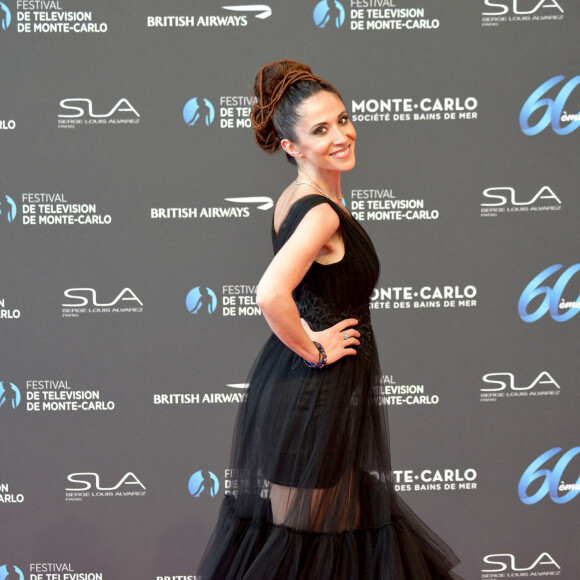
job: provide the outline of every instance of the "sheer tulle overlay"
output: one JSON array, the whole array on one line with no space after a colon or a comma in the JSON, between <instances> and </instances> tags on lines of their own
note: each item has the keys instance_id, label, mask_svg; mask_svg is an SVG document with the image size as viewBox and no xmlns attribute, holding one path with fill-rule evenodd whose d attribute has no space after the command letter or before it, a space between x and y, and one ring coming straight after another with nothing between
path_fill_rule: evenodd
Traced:
<instances>
[{"instance_id":1,"label":"sheer tulle overlay","mask_svg":"<svg viewBox=\"0 0 580 580\"><path fill-rule=\"evenodd\" d=\"M285 244L307 212L320 203L329 203L339 215L346 254L340 262L324 266L315 262L293 294L301 315L314 330L322 330L345 318L357 318L361 337L357 352L321 369L311 369L272 334L251 369L247 399L240 409L235 429L231 462L234 478L231 494L224 498L217 524L199 567L203 580L357 580L423 580L435 578L459 578L449 571L458 561L453 553L404 503L393 489L386 410L378 404L376 388L382 377L370 319L369 300L378 277L379 265L374 247L363 229L351 216L320 195L309 195L294 203L276 235L272 234L275 253Z\"/></svg>"}]
</instances>

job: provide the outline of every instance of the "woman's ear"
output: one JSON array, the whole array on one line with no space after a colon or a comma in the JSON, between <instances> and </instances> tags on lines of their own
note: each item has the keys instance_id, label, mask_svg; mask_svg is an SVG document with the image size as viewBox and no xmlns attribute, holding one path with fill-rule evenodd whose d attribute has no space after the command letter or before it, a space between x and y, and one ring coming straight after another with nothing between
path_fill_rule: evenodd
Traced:
<instances>
[{"instance_id":1,"label":"woman's ear","mask_svg":"<svg viewBox=\"0 0 580 580\"><path fill-rule=\"evenodd\" d=\"M288 139L283 139L280 143L283 150L288 154L293 157L301 157L300 151L298 146Z\"/></svg>"}]
</instances>

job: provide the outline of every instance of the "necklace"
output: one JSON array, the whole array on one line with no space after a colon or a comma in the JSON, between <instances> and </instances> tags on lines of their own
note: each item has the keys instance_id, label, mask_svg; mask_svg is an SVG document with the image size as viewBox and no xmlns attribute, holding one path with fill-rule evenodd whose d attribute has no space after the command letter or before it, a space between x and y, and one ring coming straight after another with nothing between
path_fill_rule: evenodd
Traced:
<instances>
[{"instance_id":1,"label":"necklace","mask_svg":"<svg viewBox=\"0 0 580 580\"><path fill-rule=\"evenodd\" d=\"M308 181L301 181L295 180L294 183L298 185L302 184L306 184L311 186L312 187L320 193L330 199L336 202L340 202L346 209L346 204L343 196L339 198L330 195L326 193L312 183Z\"/></svg>"},{"instance_id":2,"label":"necklace","mask_svg":"<svg viewBox=\"0 0 580 580\"><path fill-rule=\"evenodd\" d=\"M344 205L344 199L342 195L337 196L339 197L332 196L328 194L321 189L316 185L310 181L299 181L297 179L293 182L298 185L301 184L306 184L311 186L317 191L328 198L337 201L341 201ZM314 181L312 176L307 170L303 169L306 174Z\"/></svg>"}]
</instances>

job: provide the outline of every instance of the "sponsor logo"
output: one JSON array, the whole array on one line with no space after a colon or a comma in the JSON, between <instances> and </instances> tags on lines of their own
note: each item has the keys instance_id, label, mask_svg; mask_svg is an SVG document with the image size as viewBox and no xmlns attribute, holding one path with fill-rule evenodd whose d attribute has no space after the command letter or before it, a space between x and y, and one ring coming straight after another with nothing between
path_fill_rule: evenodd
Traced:
<instances>
[{"instance_id":1,"label":"sponsor logo","mask_svg":"<svg viewBox=\"0 0 580 580\"><path fill-rule=\"evenodd\" d=\"M228 384L227 387L236 390L231 392L192 393L153 394L153 405L186 405L209 404L224 404L241 403L245 401L247 397L247 393L243 392L250 385L246 384Z\"/></svg>"},{"instance_id":2,"label":"sponsor logo","mask_svg":"<svg viewBox=\"0 0 580 580\"><path fill-rule=\"evenodd\" d=\"M17 0L17 33L47 33L56 34L61 33L65 34L72 33L106 33L109 25L105 22L95 22L91 11L65 10L61 4L61 0Z\"/></svg>"},{"instance_id":3,"label":"sponsor logo","mask_svg":"<svg viewBox=\"0 0 580 580\"><path fill-rule=\"evenodd\" d=\"M542 454L529 465L520 479L518 486L518 492L520 499L524 504L531 505L537 503L547 496L555 503L561 504L569 502L580 493L580 477L572 484L569 479L564 480L564 472L575 457L580 454L580 447L575 447L564 453L555 463L552 469L545 467L548 462L563 450L559 447L555 447ZM579 461L576 459L573 473L579 473ZM539 486L536 480L541 480ZM564 492L562 496L558 494ZM530 489L533 493L529 494Z\"/></svg>"},{"instance_id":4,"label":"sponsor logo","mask_svg":"<svg viewBox=\"0 0 580 580\"><path fill-rule=\"evenodd\" d=\"M228 219L249 218L251 214L251 207L254 206L258 209L264 211L273 208L273 201L271 198L262 196L253 196L251 197L237 197L225 198L225 200L235 205L228 207L177 207L151 208L150 213L151 219Z\"/></svg>"},{"instance_id":5,"label":"sponsor logo","mask_svg":"<svg viewBox=\"0 0 580 580\"><path fill-rule=\"evenodd\" d=\"M131 288L125 288L118 293L111 302L101 302L97 295L97 291L93 288L71 288L64 291L64 295L69 301L62 304L62 317L77 317L81 314L124 313L138 313L143 312L143 303Z\"/></svg>"},{"instance_id":6,"label":"sponsor logo","mask_svg":"<svg viewBox=\"0 0 580 580\"><path fill-rule=\"evenodd\" d=\"M21 400L21 394L19 389L14 383L5 381L0 381L0 409L7 408L15 410L20 404Z\"/></svg>"},{"instance_id":7,"label":"sponsor logo","mask_svg":"<svg viewBox=\"0 0 580 580\"><path fill-rule=\"evenodd\" d=\"M494 402L500 399L529 397L558 396L561 388L554 378L546 371L542 371L528 385L524 384L518 385L514 374L510 372L498 372L485 374L482 378L484 386L480 388L480 400L483 402Z\"/></svg>"},{"instance_id":8,"label":"sponsor logo","mask_svg":"<svg viewBox=\"0 0 580 580\"><path fill-rule=\"evenodd\" d=\"M564 17L564 11L560 3L556 0L484 0L484 10L482 13L482 26L489 26L496 27L504 23L520 23L544 21L561 21Z\"/></svg>"},{"instance_id":9,"label":"sponsor logo","mask_svg":"<svg viewBox=\"0 0 580 580\"><path fill-rule=\"evenodd\" d=\"M251 128L251 121L249 117L252 105L256 102L256 97L248 96L225 96L223 95L213 102L219 102L219 107L215 107L212 101L205 97L194 97L188 100L183 109L182 114L184 122L189 126L196 126L204 125L208 127L216 121L215 125L222 129L247 128Z\"/></svg>"},{"instance_id":10,"label":"sponsor logo","mask_svg":"<svg viewBox=\"0 0 580 580\"><path fill-rule=\"evenodd\" d=\"M101 411L111 411L115 409L115 402L111 400L103 400L99 389L81 389L72 387L67 380L42 379L44 380L26 380L26 410L33 412L44 412L67 411L71 412L84 411L90 412Z\"/></svg>"},{"instance_id":11,"label":"sponsor logo","mask_svg":"<svg viewBox=\"0 0 580 580\"><path fill-rule=\"evenodd\" d=\"M439 218L439 211L435 209L425 209L425 199L397 199L392 189L351 189L351 214L359 221L399 221L432 220Z\"/></svg>"},{"instance_id":12,"label":"sponsor logo","mask_svg":"<svg viewBox=\"0 0 580 580\"><path fill-rule=\"evenodd\" d=\"M270 17L272 13L272 9L267 4L248 4L246 5L239 5L221 6L222 10L226 10L227 14L213 15L180 15L146 16L147 27L160 28L201 28L246 27L251 19L264 20Z\"/></svg>"},{"instance_id":13,"label":"sponsor logo","mask_svg":"<svg viewBox=\"0 0 580 580\"><path fill-rule=\"evenodd\" d=\"M12 198L8 195L4 195L3 198L0 198L0 218L8 222L9 223L13 223L16 217L17 213L17 208L16 204Z\"/></svg>"},{"instance_id":14,"label":"sponsor logo","mask_svg":"<svg viewBox=\"0 0 580 580\"><path fill-rule=\"evenodd\" d=\"M77 473L72 473L67 476L68 485L65 489L65 497L66 501L82 501L87 498L106 497L145 496L146 492L146 488L134 473L128 472L117 481L107 478L105 484L98 473L92 472L81 472Z\"/></svg>"},{"instance_id":15,"label":"sponsor logo","mask_svg":"<svg viewBox=\"0 0 580 580\"><path fill-rule=\"evenodd\" d=\"M21 316L21 311L18 309L12 309L6 308L6 299L0 297L0 320L13 319L19 319Z\"/></svg>"},{"instance_id":16,"label":"sponsor logo","mask_svg":"<svg viewBox=\"0 0 580 580\"><path fill-rule=\"evenodd\" d=\"M69 203L63 193L22 193L22 225L109 225L112 221L111 214L103 214L99 212L96 203Z\"/></svg>"},{"instance_id":17,"label":"sponsor logo","mask_svg":"<svg viewBox=\"0 0 580 580\"><path fill-rule=\"evenodd\" d=\"M10 564L6 564L1 566L0 567L0 580L12 580L13 577L16 580L25 580L25 577L22 571L17 566Z\"/></svg>"},{"instance_id":18,"label":"sponsor logo","mask_svg":"<svg viewBox=\"0 0 580 580\"><path fill-rule=\"evenodd\" d=\"M519 118L520 127L524 134L531 136L537 135L550 126L557 135L568 135L580 127L580 113L578 99L573 103L568 101L574 90L580 83L580 75L568 80L562 87L555 88L567 78L561 74L546 81L535 90L526 101L521 110ZM552 96L546 96L550 91Z\"/></svg>"},{"instance_id":19,"label":"sponsor logo","mask_svg":"<svg viewBox=\"0 0 580 580\"><path fill-rule=\"evenodd\" d=\"M313 17L315 25L319 28L334 28L332 27L339 28L344 24L345 18L345 10L342 4L336 0L322 0L314 7Z\"/></svg>"},{"instance_id":20,"label":"sponsor logo","mask_svg":"<svg viewBox=\"0 0 580 580\"><path fill-rule=\"evenodd\" d=\"M379 405L387 405L391 406L396 405L435 405L439 403L440 399L438 395L430 395L425 393L425 385L421 384L403 385L394 380L393 375L382 375L380 383L376 388L376 397Z\"/></svg>"},{"instance_id":21,"label":"sponsor logo","mask_svg":"<svg viewBox=\"0 0 580 580\"><path fill-rule=\"evenodd\" d=\"M197 286L188 293L186 299L186 307L191 314L202 315L211 315L215 313L220 302L222 307L221 315L225 317L248 316L258 316L262 314L261 310L256 304L255 297L256 285L234 284L227 284L222 286L222 296L219 298L213 290L205 286Z\"/></svg>"},{"instance_id":22,"label":"sponsor logo","mask_svg":"<svg viewBox=\"0 0 580 580\"><path fill-rule=\"evenodd\" d=\"M550 211L559 211L562 207L562 202L551 187L544 185L530 197L530 193L525 194L517 193L515 188L507 186L497 187L493 187L483 190L483 196L487 200L481 203L481 217L494 217L502 213L506 214L510 213Z\"/></svg>"},{"instance_id":23,"label":"sponsor logo","mask_svg":"<svg viewBox=\"0 0 580 580\"><path fill-rule=\"evenodd\" d=\"M476 97L426 97L417 99L408 97L392 98L375 98L355 100L351 100L351 119L353 123L362 122L381 122L445 121L456 120L473 120L478 118L477 108L478 102Z\"/></svg>"},{"instance_id":24,"label":"sponsor logo","mask_svg":"<svg viewBox=\"0 0 580 580\"><path fill-rule=\"evenodd\" d=\"M0 119L0 130L14 130L16 127L16 122L13 120L8 120Z\"/></svg>"},{"instance_id":25,"label":"sponsor logo","mask_svg":"<svg viewBox=\"0 0 580 580\"><path fill-rule=\"evenodd\" d=\"M432 30L440 28L440 21L436 18L429 18L425 8L397 8L392 0L350 0L349 6L350 30L355 31L367 31L371 30L388 31L396 30L400 31L423 30ZM339 15L340 9L337 9L338 2L320 2L317 6L321 12L318 18L315 11L314 23L319 25L320 17L324 18L323 22L327 22L327 28L333 23L339 22Z\"/></svg>"},{"instance_id":26,"label":"sponsor logo","mask_svg":"<svg viewBox=\"0 0 580 580\"><path fill-rule=\"evenodd\" d=\"M393 470L395 486L395 490L400 491L446 491L477 490L477 472L474 468L458 469L443 468L445 469L424 469L420 471L410 470Z\"/></svg>"},{"instance_id":27,"label":"sponsor logo","mask_svg":"<svg viewBox=\"0 0 580 580\"><path fill-rule=\"evenodd\" d=\"M60 101L60 108L61 112L58 115L58 128L74 128L82 126L135 125L140 123L140 114L126 98L121 98L108 109L106 104L95 107L91 98L65 98Z\"/></svg>"},{"instance_id":28,"label":"sponsor logo","mask_svg":"<svg viewBox=\"0 0 580 580\"><path fill-rule=\"evenodd\" d=\"M206 314L210 315L214 313L217 307L217 298L215 293L209 287L201 286L197 286L190 290L186 297L186 307L191 314Z\"/></svg>"},{"instance_id":29,"label":"sponsor logo","mask_svg":"<svg viewBox=\"0 0 580 580\"><path fill-rule=\"evenodd\" d=\"M0 503L6 504L13 503L24 503L24 494L11 492L10 488L8 483L4 483L0 482Z\"/></svg>"},{"instance_id":30,"label":"sponsor logo","mask_svg":"<svg viewBox=\"0 0 580 580\"><path fill-rule=\"evenodd\" d=\"M516 555L510 553L490 554L483 557L482 578L490 579L499 578L504 578L507 576L502 572L509 572L508 577L513 578L520 578L539 575L552 576L560 576L561 567L548 552L543 552L532 561L518 557L516 561Z\"/></svg>"},{"instance_id":31,"label":"sponsor logo","mask_svg":"<svg viewBox=\"0 0 580 580\"><path fill-rule=\"evenodd\" d=\"M417 289L411 286L381 287L375 288L371 297L370 307L374 309L422 309L468 307L477 307L477 301L475 297L478 291L474 285L458 286L446 285L444 286L423 286Z\"/></svg>"},{"instance_id":32,"label":"sponsor logo","mask_svg":"<svg viewBox=\"0 0 580 580\"><path fill-rule=\"evenodd\" d=\"M7 5L3 2L0 2L0 30L7 30L11 23L11 12Z\"/></svg>"},{"instance_id":33,"label":"sponsor logo","mask_svg":"<svg viewBox=\"0 0 580 580\"><path fill-rule=\"evenodd\" d=\"M217 477L213 472L205 470L199 470L191 476L188 482L188 490L192 497L197 498L208 495L212 498L216 497L220 487L219 479Z\"/></svg>"},{"instance_id":34,"label":"sponsor logo","mask_svg":"<svg viewBox=\"0 0 580 580\"><path fill-rule=\"evenodd\" d=\"M213 104L206 98L202 98L194 97L186 103L183 109L183 119L188 126L194 126L201 118L204 124L209 127L213 123L215 115L215 110Z\"/></svg>"},{"instance_id":35,"label":"sponsor logo","mask_svg":"<svg viewBox=\"0 0 580 580\"><path fill-rule=\"evenodd\" d=\"M568 321L580 311L580 294L573 300L563 297L568 285L573 277L580 269L580 263L571 266L561 273L552 286L544 285L547 279L560 270L564 265L556 264L540 272L524 289L519 299L518 310L520 317L524 322L531 323L538 320L548 313L553 320L560 322ZM536 309L530 313L527 308L537 303ZM542 298L539 304L538 298Z\"/></svg>"}]
</instances>

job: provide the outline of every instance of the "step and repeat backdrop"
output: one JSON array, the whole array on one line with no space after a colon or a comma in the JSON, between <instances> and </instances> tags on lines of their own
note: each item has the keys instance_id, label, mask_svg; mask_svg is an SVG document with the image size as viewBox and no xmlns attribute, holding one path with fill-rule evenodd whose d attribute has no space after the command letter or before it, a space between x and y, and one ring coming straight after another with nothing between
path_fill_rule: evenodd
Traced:
<instances>
[{"instance_id":1,"label":"step and repeat backdrop","mask_svg":"<svg viewBox=\"0 0 580 580\"><path fill-rule=\"evenodd\" d=\"M384 374L377 391L389 410L395 482L405 500L453 547L463 562L457 571L469 580L555 576L579 579L578 526L580 484L579 381L580 244L578 240L580 111L579 4L572 0L275 0L265 4L209 0L115 2L111 0L3 0L0 5L0 580L192 580L230 480L229 455L235 413L246 395L247 372L269 330L255 302L255 287L272 254L270 232L274 202L296 173L282 155L267 156L255 146L248 118L254 74L268 61L287 57L302 61L339 88L358 133L356 169L342 178L348 208L373 236L383 267L371 304Z\"/></svg>"}]
</instances>

